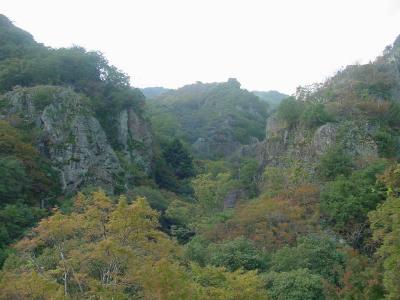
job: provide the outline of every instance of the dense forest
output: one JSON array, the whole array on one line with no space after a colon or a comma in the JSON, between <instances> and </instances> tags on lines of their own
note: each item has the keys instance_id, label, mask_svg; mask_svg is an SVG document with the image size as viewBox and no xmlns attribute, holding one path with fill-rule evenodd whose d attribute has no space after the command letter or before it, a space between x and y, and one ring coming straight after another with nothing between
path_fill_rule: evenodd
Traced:
<instances>
[{"instance_id":1,"label":"dense forest","mask_svg":"<svg viewBox=\"0 0 400 300\"><path fill-rule=\"evenodd\" d=\"M301 87L291 97L277 92L249 92L234 77L222 83L194 83L178 89L153 88L141 89L133 88L128 76L110 64L102 54L79 47L53 49L37 43L29 33L14 26L6 16L0 15L0 299L229 299L233 300L264 299L400 299L400 69L400 37L374 61L364 65L349 65L324 82Z\"/></svg>"},{"instance_id":2,"label":"dense forest","mask_svg":"<svg viewBox=\"0 0 400 300\"><path fill-rule=\"evenodd\" d=\"M155 135L161 142L177 138L186 143L193 153L202 158L219 158L228 156L239 149L241 145L248 144L256 140L262 140L265 135L265 126L268 113L268 102L262 101L256 96L248 91L240 88L240 84L236 79L232 78L224 83L211 83L205 84L200 82L167 92L149 100L149 114L154 130Z\"/></svg>"}]
</instances>

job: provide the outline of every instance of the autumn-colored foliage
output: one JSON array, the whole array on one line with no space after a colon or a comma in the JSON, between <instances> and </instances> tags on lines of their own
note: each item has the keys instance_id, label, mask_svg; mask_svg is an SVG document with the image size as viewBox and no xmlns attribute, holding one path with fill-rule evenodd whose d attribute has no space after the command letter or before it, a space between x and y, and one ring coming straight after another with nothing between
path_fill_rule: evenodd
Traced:
<instances>
[{"instance_id":1,"label":"autumn-colored foliage","mask_svg":"<svg viewBox=\"0 0 400 300\"><path fill-rule=\"evenodd\" d=\"M261 198L243 205L237 209L232 219L220 224L205 234L216 240L227 239L231 239L236 237L243 236L254 241L261 246L271 250L276 249L284 245L293 244L296 240L297 236L308 232L311 228L310 222L304 218L305 214L305 209L292 203L286 199L262 197Z\"/></svg>"},{"instance_id":2,"label":"autumn-colored foliage","mask_svg":"<svg viewBox=\"0 0 400 300\"><path fill-rule=\"evenodd\" d=\"M197 277L209 271L193 265L188 267L181 264L177 258L180 252L180 247L164 233L159 230L160 225L158 221L159 213L151 209L144 197L129 203L126 197L121 196L116 204L100 190L87 196L80 193L76 196L72 212L65 214L57 210L48 218L42 220L32 233L15 245L16 253L8 258L0 281L1 299L28 299L39 298L50 299L89 298L94 297L123 299L141 297L145 299L209 299L210 295L215 299L264 299L265 293L262 282L254 272L241 272L229 273L224 268L210 269L218 278L218 282L203 282Z\"/></svg>"}]
</instances>

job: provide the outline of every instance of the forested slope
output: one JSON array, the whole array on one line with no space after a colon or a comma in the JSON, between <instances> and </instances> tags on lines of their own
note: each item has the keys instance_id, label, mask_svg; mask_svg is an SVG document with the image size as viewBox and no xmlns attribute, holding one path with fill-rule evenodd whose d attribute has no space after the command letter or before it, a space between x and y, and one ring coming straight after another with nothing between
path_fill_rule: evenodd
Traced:
<instances>
[{"instance_id":1,"label":"forested slope","mask_svg":"<svg viewBox=\"0 0 400 300\"><path fill-rule=\"evenodd\" d=\"M56 49L49 48L35 42L30 34L14 26L6 17L0 15L0 99L1 133L0 137L1 177L0 199L1 227L0 249L20 235L26 227L31 225L41 217L47 214L49 208L56 204L62 205L62 199L72 196L79 190L91 186L102 187L111 192L119 193L136 184L139 179L150 177L153 171L153 144L149 124L143 115L144 105L144 97L139 90L130 87L129 78L108 63L101 53L89 52L79 47Z\"/></svg>"},{"instance_id":2,"label":"forested slope","mask_svg":"<svg viewBox=\"0 0 400 300\"><path fill-rule=\"evenodd\" d=\"M261 100L266 101L269 105L270 108L273 109L277 107L283 99L284 99L290 96L276 91L272 90L270 91L252 91L252 93L259 97Z\"/></svg>"},{"instance_id":3,"label":"forested slope","mask_svg":"<svg viewBox=\"0 0 400 300\"><path fill-rule=\"evenodd\" d=\"M167 92L148 102L151 118L155 132L161 140L173 137L179 137L190 146L195 155L204 158L215 158L228 156L237 150L242 145L249 144L264 138L265 126L265 121L268 114L268 105L250 92L240 88L240 83L235 79L230 79L224 83L197 83Z\"/></svg>"},{"instance_id":4,"label":"forested slope","mask_svg":"<svg viewBox=\"0 0 400 300\"><path fill-rule=\"evenodd\" d=\"M142 93L132 87L128 77L109 64L100 53L87 51L82 48L52 49L36 43L30 34L16 27L5 16L0 16L0 243L2 269L0 273L0 299L296 299L399 299L400 239L400 167L399 163L400 130L399 74L400 70L399 39L371 64L347 67L325 82L299 88L295 96L283 99L275 109L268 111L267 104L251 93L241 88L236 80L210 84L198 83L164 93L145 102Z\"/></svg>"}]
</instances>

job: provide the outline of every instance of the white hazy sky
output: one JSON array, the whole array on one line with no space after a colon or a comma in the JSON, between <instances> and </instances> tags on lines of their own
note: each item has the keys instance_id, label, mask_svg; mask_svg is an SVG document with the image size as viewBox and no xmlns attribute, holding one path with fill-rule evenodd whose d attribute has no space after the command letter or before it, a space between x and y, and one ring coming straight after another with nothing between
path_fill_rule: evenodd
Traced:
<instances>
[{"instance_id":1,"label":"white hazy sky","mask_svg":"<svg viewBox=\"0 0 400 300\"><path fill-rule=\"evenodd\" d=\"M101 50L110 62L131 76L132 85L140 87L159 86L174 88L197 81L209 82L224 81L231 76L237 78L246 89L266 90L273 89L292 94L297 86L322 81L343 66L358 62L365 63L379 55L387 44L391 44L400 32L400 0L136 0L93 1L89 0L24 0L0 0L0 12L6 15L18 26L30 32L37 41L53 47L80 45L90 50Z\"/></svg>"}]
</instances>

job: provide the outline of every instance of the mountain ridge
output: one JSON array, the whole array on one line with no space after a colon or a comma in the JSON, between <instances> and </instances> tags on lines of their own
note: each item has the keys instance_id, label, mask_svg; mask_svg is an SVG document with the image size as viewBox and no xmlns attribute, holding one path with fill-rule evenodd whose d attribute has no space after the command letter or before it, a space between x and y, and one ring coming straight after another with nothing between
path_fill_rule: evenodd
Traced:
<instances>
[{"instance_id":1,"label":"mountain ridge","mask_svg":"<svg viewBox=\"0 0 400 300\"><path fill-rule=\"evenodd\" d=\"M233 77L222 83L194 83L175 90L160 88L141 91L132 87L128 76L110 64L102 54L79 47L53 49L37 44L31 36L0 14L0 177L0 299L219 299L223 300L272 299L397 299L400 292L398 276L399 261L400 165L400 36L372 63L346 67L324 82L298 88L295 95L289 96L275 92L260 92L264 99L245 89ZM274 98L272 106L264 97L272 94Z\"/></svg>"}]
</instances>

